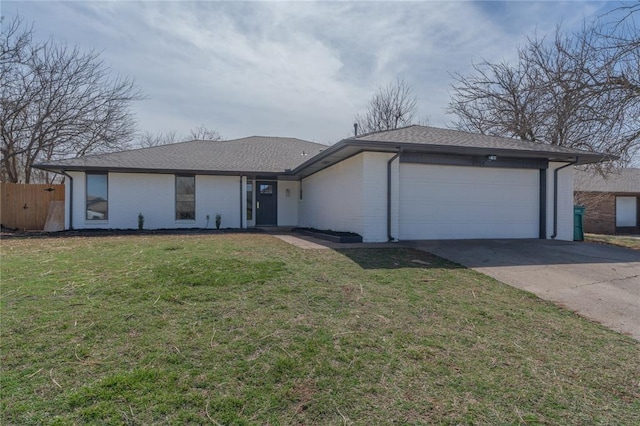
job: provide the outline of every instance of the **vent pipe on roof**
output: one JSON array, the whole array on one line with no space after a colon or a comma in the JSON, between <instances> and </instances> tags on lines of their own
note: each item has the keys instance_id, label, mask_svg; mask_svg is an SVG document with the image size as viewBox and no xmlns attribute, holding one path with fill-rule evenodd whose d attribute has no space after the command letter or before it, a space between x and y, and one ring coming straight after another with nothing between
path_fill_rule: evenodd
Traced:
<instances>
[{"instance_id":1,"label":"vent pipe on roof","mask_svg":"<svg viewBox=\"0 0 640 426\"><path fill-rule=\"evenodd\" d=\"M358 135L358 123L354 123L354 136L357 137Z\"/></svg>"}]
</instances>

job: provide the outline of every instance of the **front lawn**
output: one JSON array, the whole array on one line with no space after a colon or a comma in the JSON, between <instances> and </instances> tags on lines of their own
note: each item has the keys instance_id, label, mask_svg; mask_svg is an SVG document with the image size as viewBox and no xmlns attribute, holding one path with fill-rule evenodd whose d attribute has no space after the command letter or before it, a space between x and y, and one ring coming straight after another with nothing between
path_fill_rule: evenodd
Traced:
<instances>
[{"instance_id":1,"label":"front lawn","mask_svg":"<svg viewBox=\"0 0 640 426\"><path fill-rule=\"evenodd\" d=\"M640 424L640 343L492 279L418 251L403 249L302 250L266 235L126 236L2 240L0 364L2 424L155 424L383 424L452 423L457 424Z\"/></svg>"}]
</instances>

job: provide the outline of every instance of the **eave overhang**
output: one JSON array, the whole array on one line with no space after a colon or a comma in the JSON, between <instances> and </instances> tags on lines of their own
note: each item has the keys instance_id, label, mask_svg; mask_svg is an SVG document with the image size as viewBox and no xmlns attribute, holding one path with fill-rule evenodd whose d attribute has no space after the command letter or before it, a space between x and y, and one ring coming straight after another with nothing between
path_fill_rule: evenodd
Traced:
<instances>
[{"instance_id":1,"label":"eave overhang","mask_svg":"<svg viewBox=\"0 0 640 426\"><path fill-rule=\"evenodd\" d=\"M603 154L577 151L568 153L544 151L508 149L426 144L398 142L400 143L371 141L361 141L354 139L344 139L308 160L290 172L299 178L305 178L345 159L365 151L370 152L378 152L395 153L399 151L410 152L473 156L486 155L494 155L512 158L535 159L543 159L556 162L574 162L578 165L594 163L616 159Z\"/></svg>"}]
</instances>

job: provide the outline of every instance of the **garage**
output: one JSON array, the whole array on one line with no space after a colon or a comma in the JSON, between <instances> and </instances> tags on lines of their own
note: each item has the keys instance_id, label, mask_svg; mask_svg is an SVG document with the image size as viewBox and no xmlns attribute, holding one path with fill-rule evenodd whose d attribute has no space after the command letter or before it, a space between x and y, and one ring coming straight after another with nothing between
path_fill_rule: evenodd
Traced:
<instances>
[{"instance_id":1,"label":"garage","mask_svg":"<svg viewBox=\"0 0 640 426\"><path fill-rule=\"evenodd\" d=\"M540 174L538 169L507 168L401 163L399 176L400 182L399 228L400 239L475 239L498 238L538 238L540 230Z\"/></svg>"}]
</instances>

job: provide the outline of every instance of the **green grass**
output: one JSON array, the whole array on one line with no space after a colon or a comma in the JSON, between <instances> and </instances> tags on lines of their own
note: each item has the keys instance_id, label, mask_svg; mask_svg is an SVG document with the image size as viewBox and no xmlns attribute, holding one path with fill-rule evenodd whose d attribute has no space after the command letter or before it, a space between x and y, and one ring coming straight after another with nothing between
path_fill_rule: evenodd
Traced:
<instances>
[{"instance_id":1,"label":"green grass","mask_svg":"<svg viewBox=\"0 0 640 426\"><path fill-rule=\"evenodd\" d=\"M621 235L613 235L591 234L585 234L585 241L587 242L607 244L638 250L640 250L640 239L636 238L632 238Z\"/></svg>"},{"instance_id":2,"label":"green grass","mask_svg":"<svg viewBox=\"0 0 640 426\"><path fill-rule=\"evenodd\" d=\"M212 235L206 236L137 236L2 240L1 289L1 424L391 424L640 424L640 343L489 278L421 252L403 249L302 250L265 235Z\"/></svg>"}]
</instances>

